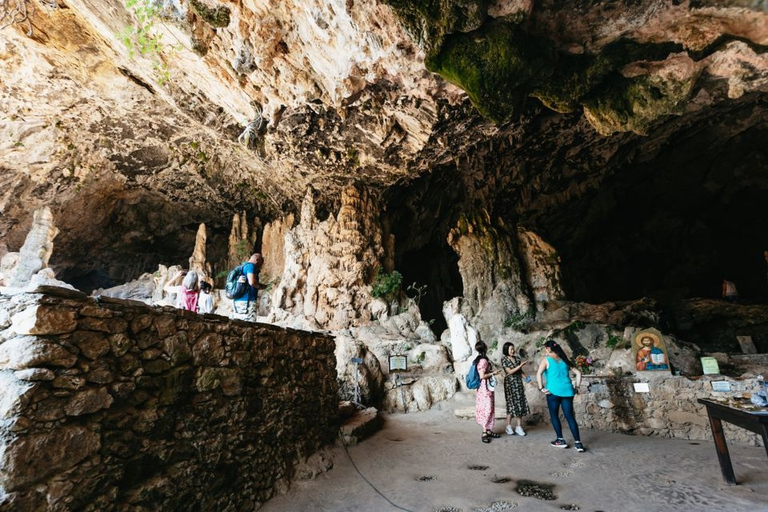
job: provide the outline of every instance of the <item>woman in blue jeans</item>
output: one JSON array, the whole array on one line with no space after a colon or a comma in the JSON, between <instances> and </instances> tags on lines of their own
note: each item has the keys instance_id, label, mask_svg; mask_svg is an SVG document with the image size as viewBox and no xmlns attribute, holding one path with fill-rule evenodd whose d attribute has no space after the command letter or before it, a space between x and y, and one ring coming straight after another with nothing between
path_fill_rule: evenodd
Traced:
<instances>
[{"instance_id":1,"label":"woman in blue jeans","mask_svg":"<svg viewBox=\"0 0 768 512\"><path fill-rule=\"evenodd\" d=\"M581 382L582 374L573 364L566 355L561 346L553 340L549 340L544 344L545 356L540 363L537 373L537 381L539 390L545 393L552 424L556 434L557 438L549 444L555 447L560 448L567 448L569 444L563 439L561 423L559 417L559 410L561 406L566 420L573 436L575 449L579 452L586 451L580 440L579 430L575 419L573 405L574 395L578 393ZM569 375L570 370L576 375L576 386L574 387ZM542 381L542 376L546 381L546 388Z\"/></svg>"}]
</instances>

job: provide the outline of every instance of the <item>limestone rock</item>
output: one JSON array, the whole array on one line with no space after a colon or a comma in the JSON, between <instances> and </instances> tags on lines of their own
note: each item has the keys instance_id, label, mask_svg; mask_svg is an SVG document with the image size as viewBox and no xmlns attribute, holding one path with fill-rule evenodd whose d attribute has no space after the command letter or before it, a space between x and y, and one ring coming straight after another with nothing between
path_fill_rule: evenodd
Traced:
<instances>
[{"instance_id":1,"label":"limestone rock","mask_svg":"<svg viewBox=\"0 0 768 512\"><path fill-rule=\"evenodd\" d=\"M32 336L22 336L13 338L0 344L0 368L8 370L20 370L42 366L51 366L68 368L74 366L77 357L56 343Z\"/></svg>"},{"instance_id":2,"label":"limestone rock","mask_svg":"<svg viewBox=\"0 0 768 512\"><path fill-rule=\"evenodd\" d=\"M35 306L18 313L11 318L12 322L11 329L18 334L32 334L36 335L57 334L72 332L77 327L76 313L73 311L68 311L57 308L50 308L43 306Z\"/></svg>"},{"instance_id":3,"label":"limestone rock","mask_svg":"<svg viewBox=\"0 0 768 512\"><path fill-rule=\"evenodd\" d=\"M59 231L53 222L53 215L49 207L45 207L34 212L32 225L16 260L15 268L8 271L7 284L11 287L21 287L28 283L34 274L46 267L53 251L53 240ZM3 266L8 265L10 261L6 260Z\"/></svg>"},{"instance_id":4,"label":"limestone rock","mask_svg":"<svg viewBox=\"0 0 768 512\"><path fill-rule=\"evenodd\" d=\"M11 449L4 452L2 456L2 466L4 470L0 475L0 483L8 491L12 491L19 487L34 481L67 469L75 465L79 462L97 453L101 445L99 435L83 427L77 426L70 426L59 429L51 434L42 434L26 437L13 445Z\"/></svg>"}]
</instances>

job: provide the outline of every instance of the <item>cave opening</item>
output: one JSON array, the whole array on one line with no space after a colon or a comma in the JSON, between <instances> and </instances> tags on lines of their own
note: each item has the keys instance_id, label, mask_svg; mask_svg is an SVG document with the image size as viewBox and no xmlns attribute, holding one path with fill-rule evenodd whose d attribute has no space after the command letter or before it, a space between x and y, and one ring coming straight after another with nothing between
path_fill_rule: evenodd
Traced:
<instances>
[{"instance_id":1,"label":"cave opening","mask_svg":"<svg viewBox=\"0 0 768 512\"><path fill-rule=\"evenodd\" d=\"M394 267L403 275L402 288L410 298L418 296L421 318L430 324L431 330L439 337L448 326L442 312L444 302L463 294L463 282L458 266L458 255L447 243L447 233L455 225L457 212L454 206L462 203L465 190L461 185L455 164L435 167L431 173L405 185L393 187L388 193L387 214L383 220L386 230L395 237ZM425 286L421 292L416 289Z\"/></svg>"},{"instance_id":2,"label":"cave opening","mask_svg":"<svg viewBox=\"0 0 768 512\"><path fill-rule=\"evenodd\" d=\"M429 323L431 329L439 337L448 326L442 312L444 302L463 293L461 276L458 270L458 257L445 241L444 243L431 243L423 247L405 252L401 255L399 268L403 278L403 287L410 298L417 300L423 320Z\"/></svg>"},{"instance_id":3,"label":"cave opening","mask_svg":"<svg viewBox=\"0 0 768 512\"><path fill-rule=\"evenodd\" d=\"M720 298L723 278L735 282L745 304L768 302L767 260L764 254L768 247L768 178L768 153L764 142L768 134L768 125L762 123L735 130L722 129L721 124L707 123L700 127L678 132L665 141L652 158L630 161L592 193L553 214L538 226L539 232L558 249L561 259L564 289L569 300L595 303L652 297L665 304L691 298ZM721 123L740 121L735 114Z\"/></svg>"}]
</instances>

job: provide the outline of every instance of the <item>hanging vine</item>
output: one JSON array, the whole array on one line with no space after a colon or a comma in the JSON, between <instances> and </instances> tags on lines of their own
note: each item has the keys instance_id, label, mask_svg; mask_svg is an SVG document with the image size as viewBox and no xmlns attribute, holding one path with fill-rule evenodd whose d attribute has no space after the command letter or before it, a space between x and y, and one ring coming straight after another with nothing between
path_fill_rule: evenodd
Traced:
<instances>
[{"instance_id":1,"label":"hanging vine","mask_svg":"<svg viewBox=\"0 0 768 512\"><path fill-rule=\"evenodd\" d=\"M31 21L35 11L35 5L27 0L0 0L0 31L11 25L20 24L26 24L27 28L26 35L30 38L33 34L33 27ZM42 4L52 9L56 9L57 5L55 0L43 0Z\"/></svg>"}]
</instances>

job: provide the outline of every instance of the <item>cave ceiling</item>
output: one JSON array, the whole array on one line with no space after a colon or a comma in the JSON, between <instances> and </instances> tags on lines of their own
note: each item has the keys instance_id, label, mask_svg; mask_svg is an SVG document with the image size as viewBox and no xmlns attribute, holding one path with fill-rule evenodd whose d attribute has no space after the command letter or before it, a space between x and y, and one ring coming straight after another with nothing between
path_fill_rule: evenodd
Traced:
<instances>
[{"instance_id":1,"label":"cave ceiling","mask_svg":"<svg viewBox=\"0 0 768 512\"><path fill-rule=\"evenodd\" d=\"M20 248L36 207L51 205L60 229L51 266L65 279L96 285L129 280L162 264L187 260L199 223L207 223L211 245L226 244L233 212L244 212L263 223L297 210L310 189L321 218L337 211L341 190L351 184L369 188L381 203L383 222L397 238L395 263L434 257L446 273L451 264L445 237L461 216L483 210L498 224L532 229L559 251L568 296L585 301L618 300L653 294L716 295L720 279L729 274L755 296L764 293L767 224L768 3L761 1L685 1L297 0L139 2L130 7L117 0L14 0L3 3L0 51L0 254Z\"/></svg>"}]
</instances>

